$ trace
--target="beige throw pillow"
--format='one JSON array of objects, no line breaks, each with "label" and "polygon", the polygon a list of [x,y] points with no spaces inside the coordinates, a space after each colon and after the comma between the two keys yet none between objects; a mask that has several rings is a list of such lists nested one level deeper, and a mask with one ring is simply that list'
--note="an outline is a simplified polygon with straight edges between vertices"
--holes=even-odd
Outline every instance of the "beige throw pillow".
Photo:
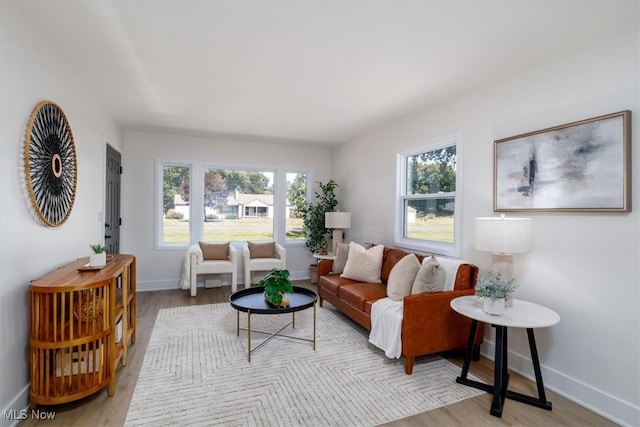
[{"label": "beige throw pillow", "polygon": [[384,245],[378,245],[371,248],[367,249],[357,243],[351,242],[349,247],[349,251],[344,270],[340,277],[368,283],[381,283],[380,277],[383,257]]},{"label": "beige throw pillow", "polygon": [[337,274],[342,274],[344,270],[347,261],[349,250],[349,243],[339,243],[336,252],[334,260],[332,266],[332,273]]},{"label": "beige throw pillow", "polygon": [[432,257],[425,257],[413,283],[411,294],[415,294],[427,292],[437,292],[442,291],[445,283],[446,275],[445,271],[435,257],[431,256]]},{"label": "beige throw pillow", "polygon": [[421,266],[415,254],[408,254],[395,264],[390,273],[387,284],[387,295],[391,300],[398,301],[402,301],[404,297],[411,294],[414,281]]},{"label": "beige throw pillow", "polygon": [[275,248],[275,242],[262,242],[258,243],[248,241],[248,247],[250,254],[250,258],[274,258]]},{"label": "beige throw pillow", "polygon": [[204,260],[228,260],[228,255],[230,242],[222,243],[209,243],[200,241],[199,245],[202,251]]}]

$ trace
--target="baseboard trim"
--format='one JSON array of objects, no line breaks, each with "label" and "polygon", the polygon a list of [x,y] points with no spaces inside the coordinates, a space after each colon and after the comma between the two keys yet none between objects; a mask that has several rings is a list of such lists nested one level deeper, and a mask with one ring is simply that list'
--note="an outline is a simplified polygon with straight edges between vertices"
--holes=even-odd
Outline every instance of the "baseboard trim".
[{"label": "baseboard trim", "polygon": [[[545,388],[550,390],[622,426],[637,426],[640,419],[640,408],[595,388],[576,379],[541,364],[542,376]],[[517,373],[530,380],[535,382],[535,376],[530,358],[509,350],[508,358],[510,370]],[[481,348],[481,354],[488,359],[494,360],[495,350],[495,341],[487,341],[486,336]]]}]

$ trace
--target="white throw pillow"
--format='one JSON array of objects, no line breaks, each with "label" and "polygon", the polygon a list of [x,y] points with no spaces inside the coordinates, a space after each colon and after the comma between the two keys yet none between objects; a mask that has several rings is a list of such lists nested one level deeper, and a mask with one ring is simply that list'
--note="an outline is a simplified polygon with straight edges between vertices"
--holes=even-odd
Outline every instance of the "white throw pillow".
[{"label": "white throw pillow", "polygon": [[339,243],[335,254],[335,258],[333,262],[332,269],[332,273],[337,274],[342,274],[344,270],[348,258],[349,248],[349,243]]},{"label": "white throw pillow", "polygon": [[398,301],[402,301],[404,297],[411,294],[414,281],[421,266],[415,254],[409,254],[398,261],[391,271],[387,283],[387,295],[391,300]]},{"label": "white throw pillow", "polygon": [[382,283],[380,278],[383,258],[384,245],[377,245],[367,249],[357,243],[351,242],[349,248],[348,256],[344,270],[340,277],[368,283]]},{"label": "white throw pillow", "polygon": [[411,294],[417,294],[427,292],[435,292],[442,291],[445,283],[446,275],[445,270],[440,265],[437,259],[433,256],[429,257],[425,257],[412,285]]}]

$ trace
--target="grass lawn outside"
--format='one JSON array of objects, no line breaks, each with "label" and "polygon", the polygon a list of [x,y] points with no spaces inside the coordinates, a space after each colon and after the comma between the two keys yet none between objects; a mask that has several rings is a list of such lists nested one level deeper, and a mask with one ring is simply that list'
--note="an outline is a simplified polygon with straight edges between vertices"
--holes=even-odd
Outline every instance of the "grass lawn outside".
[{"label": "grass lawn outside", "polygon": [[[258,240],[273,240],[273,220],[269,218],[244,218],[239,219],[204,222],[204,241],[235,241]],[[453,216],[441,216],[433,218],[421,217],[414,222],[408,224],[407,237],[417,239],[430,240],[447,243],[454,243],[454,221]],[[168,243],[189,243],[189,221],[173,219],[163,219],[163,242]],[[303,219],[287,219],[287,227],[286,238],[294,240],[304,240],[303,225]]]},{"label": "grass lawn outside", "polygon": [[[269,218],[244,218],[231,220],[209,221],[204,223],[204,241],[235,241],[258,240],[274,240],[273,233],[273,220]],[[187,243],[190,241],[189,236],[189,221],[185,220],[169,219],[163,219],[163,241],[166,243]],[[286,238],[296,240],[304,240],[304,234],[302,230],[303,226],[303,219],[287,219]]]},{"label": "grass lawn outside", "polygon": [[411,238],[436,241],[446,243],[454,243],[454,220],[453,216],[442,216],[431,218],[426,217],[417,218],[415,222],[408,224],[407,237]]}]

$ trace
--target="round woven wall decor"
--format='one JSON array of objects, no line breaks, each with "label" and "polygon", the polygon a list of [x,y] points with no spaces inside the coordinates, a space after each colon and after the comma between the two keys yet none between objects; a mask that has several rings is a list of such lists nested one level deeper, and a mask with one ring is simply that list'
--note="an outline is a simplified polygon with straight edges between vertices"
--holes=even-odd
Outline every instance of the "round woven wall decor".
[{"label": "round woven wall decor", "polygon": [[74,140],[70,125],[64,112],[58,105],[50,101],[42,101],[34,109],[30,117],[24,144],[24,159],[26,182],[32,205],[38,217],[45,225],[53,227],[62,225],[69,217],[75,200],[77,180],[77,160]]}]

